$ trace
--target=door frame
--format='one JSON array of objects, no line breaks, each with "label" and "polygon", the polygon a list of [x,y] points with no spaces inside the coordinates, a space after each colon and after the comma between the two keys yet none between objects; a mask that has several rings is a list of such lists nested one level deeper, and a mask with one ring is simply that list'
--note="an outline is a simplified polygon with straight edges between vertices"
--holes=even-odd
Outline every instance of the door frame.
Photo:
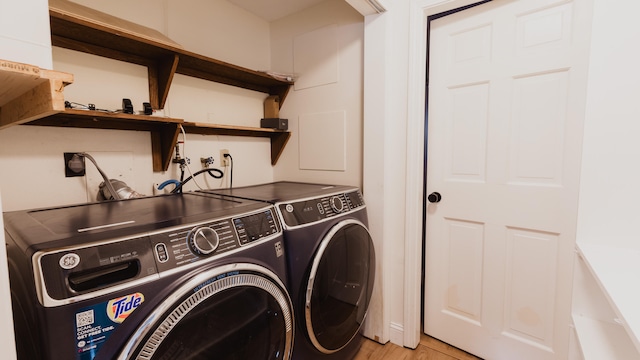
[{"label": "door frame", "polygon": [[[412,0],[410,6],[409,33],[408,103],[406,154],[405,240],[404,295],[404,317],[403,334],[405,347],[416,348],[419,343],[421,334],[422,300],[423,266],[422,262],[424,254],[423,246],[424,202],[426,152],[425,143],[426,131],[425,127],[426,105],[426,72],[428,42],[427,31],[430,16],[474,4],[485,2],[482,0]],[[424,151],[415,151],[415,149],[424,149]]]}]

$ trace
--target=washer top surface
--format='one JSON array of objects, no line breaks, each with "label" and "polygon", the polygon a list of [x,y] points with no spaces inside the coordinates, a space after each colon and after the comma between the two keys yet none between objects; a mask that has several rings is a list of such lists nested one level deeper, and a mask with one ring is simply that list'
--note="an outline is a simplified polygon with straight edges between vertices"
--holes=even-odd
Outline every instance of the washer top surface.
[{"label": "washer top surface", "polygon": [[257,200],[272,203],[292,201],[304,198],[351,191],[358,188],[351,186],[318,184],[282,181],[278,182],[241,187],[230,189],[207,190],[208,193],[212,193],[246,199]]},{"label": "washer top surface", "polygon": [[30,247],[35,251],[44,247],[60,246],[100,240],[109,237],[114,237],[155,230],[233,215],[239,214],[263,208],[265,204],[259,202],[225,197],[204,193],[184,193],[126,200],[74,205],[62,207],[17,211],[4,213],[5,228],[16,240],[21,239],[21,247],[25,250]]}]

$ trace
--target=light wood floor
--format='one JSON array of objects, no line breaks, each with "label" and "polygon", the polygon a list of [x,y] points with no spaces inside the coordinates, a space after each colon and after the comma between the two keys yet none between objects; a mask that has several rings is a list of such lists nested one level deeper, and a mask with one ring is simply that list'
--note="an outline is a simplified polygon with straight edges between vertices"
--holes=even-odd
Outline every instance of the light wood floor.
[{"label": "light wood floor", "polygon": [[353,360],[481,360],[481,359],[435,339],[423,334],[419,346],[414,350],[402,347],[389,343],[382,345],[369,339],[365,339],[360,350]]}]

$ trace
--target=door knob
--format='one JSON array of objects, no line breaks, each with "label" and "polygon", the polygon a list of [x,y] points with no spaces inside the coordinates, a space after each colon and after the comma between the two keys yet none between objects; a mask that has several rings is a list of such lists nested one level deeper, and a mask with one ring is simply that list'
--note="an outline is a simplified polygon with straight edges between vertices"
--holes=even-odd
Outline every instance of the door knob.
[{"label": "door knob", "polygon": [[432,192],[432,193],[428,195],[427,200],[431,203],[437,203],[441,201],[442,197],[440,193],[436,192]]}]

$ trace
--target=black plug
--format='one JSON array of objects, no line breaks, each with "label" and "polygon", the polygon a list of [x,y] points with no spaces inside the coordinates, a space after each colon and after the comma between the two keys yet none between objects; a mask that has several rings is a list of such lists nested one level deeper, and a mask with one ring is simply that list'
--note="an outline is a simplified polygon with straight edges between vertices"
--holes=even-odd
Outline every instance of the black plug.
[{"label": "black plug", "polygon": [[143,110],[145,115],[151,115],[153,114],[153,110],[150,103],[148,102],[143,102]]},{"label": "black plug", "polygon": [[130,99],[123,98],[122,103],[122,108],[123,112],[129,114],[133,114],[134,111],[132,103]]}]

